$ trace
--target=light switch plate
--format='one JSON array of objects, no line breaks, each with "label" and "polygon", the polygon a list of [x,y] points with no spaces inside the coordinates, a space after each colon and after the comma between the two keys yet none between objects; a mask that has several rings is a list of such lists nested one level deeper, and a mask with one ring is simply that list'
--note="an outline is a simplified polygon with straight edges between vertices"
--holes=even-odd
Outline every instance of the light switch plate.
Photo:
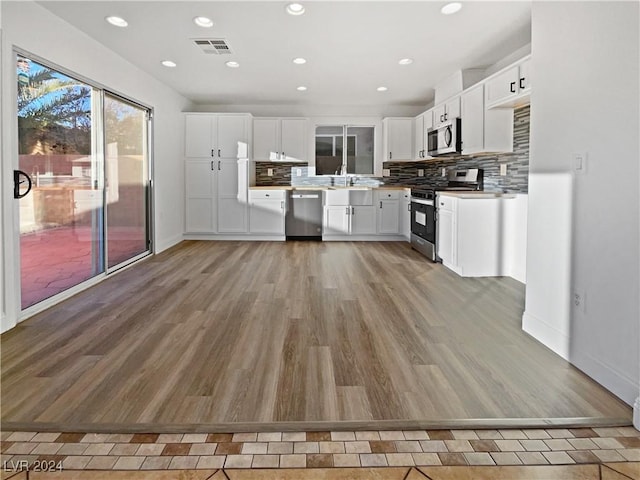
[{"label": "light switch plate", "polygon": [[386,168],[388,169],[383,169],[382,172],[382,176],[385,177],[389,177],[390,175],[390,169]]},{"label": "light switch plate", "polygon": [[576,174],[585,174],[587,166],[587,152],[577,152],[572,154],[572,163],[573,169]]},{"label": "light switch plate", "polygon": [[301,168],[297,168],[296,171],[296,175],[297,177],[301,177],[302,175],[302,170]]},{"label": "light switch plate", "polygon": [[267,171],[267,175],[269,176],[273,176],[273,168],[268,168]]},{"label": "light switch plate", "polygon": [[447,173],[447,171],[446,167],[442,167],[441,170],[441,175],[442,177],[446,177]]},{"label": "light switch plate", "polygon": [[506,163],[502,163],[501,165],[500,163],[500,176],[504,176],[507,175],[507,165]]},{"label": "light switch plate", "polygon": [[424,169],[418,169],[418,177],[424,177]]}]

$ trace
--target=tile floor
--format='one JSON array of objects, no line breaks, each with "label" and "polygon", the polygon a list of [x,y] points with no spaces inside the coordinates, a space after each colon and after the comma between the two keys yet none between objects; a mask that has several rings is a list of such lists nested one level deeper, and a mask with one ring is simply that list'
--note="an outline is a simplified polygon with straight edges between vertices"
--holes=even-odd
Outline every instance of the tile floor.
[{"label": "tile floor", "polygon": [[[438,479],[461,478],[561,478],[600,479],[640,479],[640,432],[631,427],[611,428],[474,430],[447,430],[229,433],[144,434],[1,432],[2,478],[21,479],[14,474],[29,471],[29,479],[164,478],[222,479],[321,478]],[[44,466],[54,470],[45,474],[34,471]],[[117,470],[128,475],[123,477],[116,476]]]}]

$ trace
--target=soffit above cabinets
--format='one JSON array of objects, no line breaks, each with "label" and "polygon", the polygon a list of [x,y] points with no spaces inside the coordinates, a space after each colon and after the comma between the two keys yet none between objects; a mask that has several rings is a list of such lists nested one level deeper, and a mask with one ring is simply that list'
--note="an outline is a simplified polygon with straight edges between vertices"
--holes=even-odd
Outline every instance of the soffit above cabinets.
[{"label": "soffit above cabinets", "polygon": [[[368,105],[426,106],[433,101],[434,86],[455,71],[470,68],[486,68],[531,41],[531,2],[465,2],[463,9],[454,15],[445,16],[440,13],[441,1],[305,1],[305,15],[292,16],[285,13],[285,1],[110,1],[78,0],[73,1],[38,1],[40,5],[171,87],[195,103],[204,104],[265,105]],[[194,48],[194,40],[225,40],[231,52],[225,55],[207,54],[200,48]],[[127,28],[114,27],[103,20],[110,15],[116,15],[128,20]],[[204,15],[213,21],[213,27],[205,29],[194,24],[193,18]],[[168,69],[160,64],[161,60],[172,60],[178,67]],[[303,66],[292,63],[298,56],[308,60]],[[413,58],[411,65],[398,65],[401,58]],[[238,62],[239,68],[228,68],[227,61]],[[209,43],[208,51],[220,53],[219,49]],[[383,93],[375,90],[382,85],[388,88]],[[298,86],[308,87],[305,91],[297,91]]]}]

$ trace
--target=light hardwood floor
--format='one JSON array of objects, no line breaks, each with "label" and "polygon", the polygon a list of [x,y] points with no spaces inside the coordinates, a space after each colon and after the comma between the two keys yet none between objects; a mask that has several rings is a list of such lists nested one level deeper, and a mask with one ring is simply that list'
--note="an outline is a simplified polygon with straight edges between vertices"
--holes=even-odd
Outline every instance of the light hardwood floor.
[{"label": "light hardwood floor", "polygon": [[500,426],[504,419],[517,419],[516,424],[572,423],[585,416],[598,423],[630,421],[632,409],[521,330],[525,286],[509,278],[464,279],[412,251],[408,244],[392,242],[186,242],[112,277],[98,285],[26,321],[2,336],[2,428],[17,427],[128,431],[212,430],[218,428],[229,431],[248,423],[300,422],[312,429],[315,422],[352,422],[348,426],[433,425],[451,426],[456,421]]}]

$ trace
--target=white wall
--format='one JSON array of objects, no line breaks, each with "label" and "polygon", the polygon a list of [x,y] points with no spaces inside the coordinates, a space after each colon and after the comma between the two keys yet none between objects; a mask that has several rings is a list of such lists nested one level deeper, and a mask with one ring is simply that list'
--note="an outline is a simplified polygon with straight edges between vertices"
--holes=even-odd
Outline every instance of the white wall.
[{"label": "white wall", "polygon": [[[640,391],[640,306],[640,264],[639,129],[639,4],[635,2],[532,2],[532,83],[530,181],[530,210],[528,230],[527,281],[525,324],[534,335],[557,352],[556,338],[545,337],[546,326],[568,337],[565,353],[572,363],[631,405]],[[586,174],[573,176],[573,181],[563,181],[572,171],[572,155],[576,152],[586,152],[588,156]],[[570,304],[573,291],[585,292],[584,311]],[[573,183],[573,195],[568,193]]]},{"label": "white wall", "polygon": [[[154,239],[156,251],[164,250],[182,239],[184,220],[183,161],[183,124],[181,112],[188,109],[189,101],[113,52],[32,1],[2,1],[1,5],[2,11],[2,157],[2,173],[3,183],[9,178],[17,160],[15,109],[15,102],[6,100],[15,97],[15,61],[12,48],[17,47],[97,83],[109,89],[154,108],[154,168],[155,190],[154,219],[155,226]],[[14,202],[5,188],[2,198],[4,235],[3,246],[5,251],[4,274],[7,314],[1,326],[2,332],[16,323],[19,310],[14,286],[19,279],[18,264],[15,259],[15,245],[13,233],[17,221]]]}]

